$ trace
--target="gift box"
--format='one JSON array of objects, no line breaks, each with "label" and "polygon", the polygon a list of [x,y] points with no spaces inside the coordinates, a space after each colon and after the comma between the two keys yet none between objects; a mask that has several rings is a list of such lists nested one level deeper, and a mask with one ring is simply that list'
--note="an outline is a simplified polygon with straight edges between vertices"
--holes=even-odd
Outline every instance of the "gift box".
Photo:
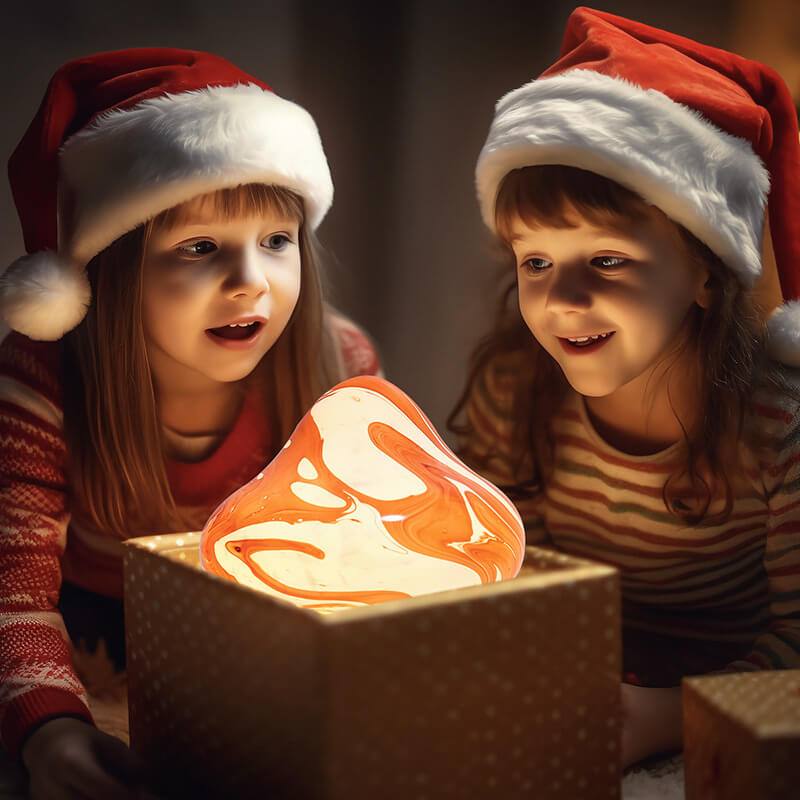
[{"label": "gift box", "polygon": [[800,795],[800,669],[725,674],[683,679],[684,747],[686,800],[793,800]]},{"label": "gift box", "polygon": [[549,800],[620,797],[620,610],[618,574],[612,568],[530,547],[519,575],[510,580],[408,598],[326,615],[298,607],[201,570],[197,533],[131,539],[125,553],[125,593],[131,746],[153,766],[156,788],[166,797],[302,798],[328,800],[379,797],[383,800],[467,800],[471,798],[535,796]]}]

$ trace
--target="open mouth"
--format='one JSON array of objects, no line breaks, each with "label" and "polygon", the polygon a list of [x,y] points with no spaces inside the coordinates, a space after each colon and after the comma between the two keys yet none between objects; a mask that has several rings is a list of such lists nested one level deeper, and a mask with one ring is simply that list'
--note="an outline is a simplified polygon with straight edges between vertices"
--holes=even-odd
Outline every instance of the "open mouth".
[{"label": "open mouth", "polygon": [[254,321],[247,323],[235,323],[215,328],[206,329],[208,333],[213,336],[228,340],[246,340],[258,333],[263,323],[259,321]]},{"label": "open mouth", "polygon": [[593,335],[577,337],[560,337],[560,340],[565,348],[570,349],[585,349],[589,348],[596,349],[599,347],[614,335],[614,331]]}]

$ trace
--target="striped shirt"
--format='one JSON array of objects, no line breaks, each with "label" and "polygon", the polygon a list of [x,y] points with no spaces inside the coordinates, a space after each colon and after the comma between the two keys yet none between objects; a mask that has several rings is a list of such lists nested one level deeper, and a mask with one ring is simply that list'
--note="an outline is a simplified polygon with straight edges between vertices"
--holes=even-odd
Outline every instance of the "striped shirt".
[{"label": "striped shirt", "polygon": [[[539,490],[518,504],[531,543],[539,543],[615,566],[620,570],[625,624],[634,629],[684,638],[742,645],[743,657],[728,665],[728,669],[800,668],[800,409],[792,394],[800,385],[800,372],[784,370],[780,377],[789,391],[760,390],[746,420],[763,438],[760,448],[738,443],[738,465],[729,471],[735,494],[732,512],[724,523],[688,525],[667,510],[662,496],[666,480],[681,464],[685,454],[683,442],[652,455],[632,456],[614,449],[597,434],[587,414],[583,397],[571,390],[552,421],[555,444],[554,473]],[[473,432],[468,449],[491,457],[482,473],[503,488],[516,484],[510,465],[511,403],[515,371],[513,364],[497,362],[476,380],[467,409]],[[722,497],[712,497],[711,512],[722,507]]]},{"label": "striped shirt", "polygon": [[[84,588],[107,596],[122,596],[122,538],[113,533],[98,531],[82,521],[81,510],[71,504],[65,470],[67,451],[62,428],[61,342],[35,342],[13,332],[0,344],[0,737],[8,749],[15,753],[32,727],[49,716],[72,715],[91,721],[84,689],[74,670],[69,654],[69,639],[57,607],[62,577]],[[250,392],[232,429],[210,456],[191,463],[165,459],[169,484],[179,509],[203,510],[206,516],[228,495],[258,472],[281,444],[272,441],[265,414],[255,392]],[[346,375],[374,374],[379,368],[374,350],[362,332],[346,319],[330,315]]]}]

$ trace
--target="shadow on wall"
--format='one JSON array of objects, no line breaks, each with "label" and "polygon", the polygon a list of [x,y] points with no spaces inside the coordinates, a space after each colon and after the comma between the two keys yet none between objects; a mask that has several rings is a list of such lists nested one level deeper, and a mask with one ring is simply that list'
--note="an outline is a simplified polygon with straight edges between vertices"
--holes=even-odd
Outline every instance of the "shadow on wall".
[{"label": "shadow on wall", "polygon": [[[223,13],[213,0],[140,0],[135,7],[118,7],[101,0],[52,1],[16,5],[7,14],[5,41],[0,56],[5,72],[16,77],[2,86],[5,125],[0,130],[0,150],[8,156],[32,117],[50,75],[63,61],[93,52],[135,46],[174,46],[218,52],[269,83],[281,94],[307,107],[317,119],[334,176],[337,199],[319,234],[332,256],[327,277],[333,301],[370,331],[382,353],[386,375],[413,396],[442,433],[447,414],[462,384],[466,358],[477,338],[488,329],[493,313],[497,273],[490,265],[488,240],[480,222],[473,186],[473,166],[488,128],[496,99],[535,76],[557,56],[563,25],[574,3],[510,0],[447,2],[443,0],[336,0],[265,0],[254,7],[243,0],[230,0]],[[645,8],[636,0],[603,3],[603,8],[721,46],[727,43],[734,0],[655,0]],[[23,252],[9,187],[0,189],[0,263],[9,263]]]}]

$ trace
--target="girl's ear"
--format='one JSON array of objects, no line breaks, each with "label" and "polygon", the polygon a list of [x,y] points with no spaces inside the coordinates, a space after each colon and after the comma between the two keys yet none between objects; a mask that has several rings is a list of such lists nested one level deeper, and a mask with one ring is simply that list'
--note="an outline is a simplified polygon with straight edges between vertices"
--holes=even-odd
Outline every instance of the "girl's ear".
[{"label": "girl's ear", "polygon": [[713,293],[712,279],[707,270],[703,270],[699,279],[703,283],[698,283],[698,287],[695,298],[697,305],[704,309],[709,308],[711,304]]}]

